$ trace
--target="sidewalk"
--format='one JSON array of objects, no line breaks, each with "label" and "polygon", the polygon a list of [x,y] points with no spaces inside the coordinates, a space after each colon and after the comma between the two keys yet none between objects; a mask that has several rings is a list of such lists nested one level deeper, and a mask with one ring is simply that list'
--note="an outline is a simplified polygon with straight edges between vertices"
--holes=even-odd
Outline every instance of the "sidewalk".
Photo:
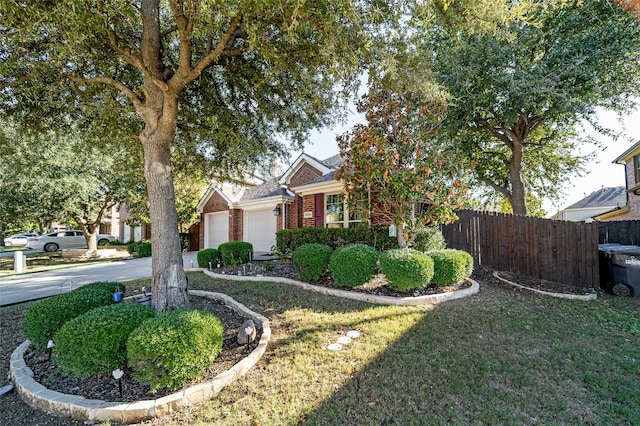
[{"label": "sidewalk", "polygon": [[[15,275],[0,278],[0,306],[8,305],[46,297],[69,291],[82,285],[98,281],[125,281],[151,277],[151,257],[87,264],[61,269],[52,269],[48,271]],[[183,253],[183,260],[185,269],[197,267],[197,252]]]}]

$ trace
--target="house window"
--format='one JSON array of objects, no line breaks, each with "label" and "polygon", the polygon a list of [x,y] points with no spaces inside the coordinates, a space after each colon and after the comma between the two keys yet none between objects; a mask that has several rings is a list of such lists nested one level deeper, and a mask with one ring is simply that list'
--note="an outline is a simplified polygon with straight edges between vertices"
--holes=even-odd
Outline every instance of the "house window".
[{"label": "house window", "polygon": [[[356,211],[350,211],[348,206],[344,198],[341,194],[331,194],[325,196],[325,227],[333,228],[336,227],[351,227],[363,222],[364,213],[361,208]],[[365,205],[366,200],[359,200],[358,204],[362,203]]]},{"label": "house window", "polygon": [[635,182],[636,183],[640,183],[640,155],[633,157],[634,166]]},{"label": "house window", "polygon": [[344,227],[345,207],[343,197],[339,194],[325,195],[325,226],[330,228],[339,227]]}]

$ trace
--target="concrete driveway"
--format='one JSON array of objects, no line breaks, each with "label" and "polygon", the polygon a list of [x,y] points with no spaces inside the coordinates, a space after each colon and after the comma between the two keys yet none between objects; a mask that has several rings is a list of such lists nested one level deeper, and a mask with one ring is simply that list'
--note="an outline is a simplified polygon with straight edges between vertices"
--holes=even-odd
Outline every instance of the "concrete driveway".
[{"label": "concrete driveway", "polygon": [[[0,278],[0,306],[3,306],[50,296],[69,291],[82,285],[98,281],[127,281],[151,276],[151,257],[101,263],[35,273]],[[197,267],[197,252],[188,252],[183,254],[184,268]]]}]

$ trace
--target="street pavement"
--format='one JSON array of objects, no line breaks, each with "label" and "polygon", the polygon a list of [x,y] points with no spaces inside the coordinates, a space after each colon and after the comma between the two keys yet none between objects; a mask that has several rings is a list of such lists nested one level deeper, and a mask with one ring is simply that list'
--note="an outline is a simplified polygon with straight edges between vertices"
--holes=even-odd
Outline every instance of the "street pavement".
[{"label": "street pavement", "polygon": [[[38,299],[69,291],[82,285],[98,281],[123,281],[151,277],[151,257],[124,260],[100,263],[34,273],[30,273],[0,278],[0,307],[26,301]],[[197,267],[197,252],[183,253],[184,268]]]}]

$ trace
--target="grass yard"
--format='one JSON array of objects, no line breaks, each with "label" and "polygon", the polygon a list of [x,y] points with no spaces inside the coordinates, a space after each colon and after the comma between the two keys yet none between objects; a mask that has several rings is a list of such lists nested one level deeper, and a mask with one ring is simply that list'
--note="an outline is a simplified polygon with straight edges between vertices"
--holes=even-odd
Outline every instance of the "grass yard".
[{"label": "grass yard", "polygon": [[[322,425],[529,424],[640,424],[640,299],[604,297],[594,302],[567,301],[523,292],[495,283],[482,283],[478,296],[424,308],[375,306],[318,295],[284,285],[228,282],[190,274],[190,285],[195,288],[224,292],[268,317],[272,323],[273,341],[264,358],[243,378],[200,411],[179,414],[173,419],[152,420],[149,424],[169,424],[288,425],[301,423]],[[325,348],[351,329],[359,330],[363,335],[339,352],[330,352]]]},{"label": "grass yard", "polygon": [[[325,296],[277,283],[248,283],[214,280],[199,273],[189,273],[190,287],[225,293],[270,319],[273,337],[266,354],[246,375],[206,405],[141,423],[147,425],[296,425],[371,425],[565,424],[640,425],[640,299],[604,296],[593,302],[572,301],[552,298],[514,289],[495,282],[481,282],[480,293],[472,297],[422,308],[377,306]],[[353,328],[363,334],[340,351],[330,352],[325,348]],[[2,323],[16,311],[15,307],[0,311]],[[77,424],[52,421],[49,416],[47,424]],[[148,285],[148,281],[138,281],[137,286]]]}]

